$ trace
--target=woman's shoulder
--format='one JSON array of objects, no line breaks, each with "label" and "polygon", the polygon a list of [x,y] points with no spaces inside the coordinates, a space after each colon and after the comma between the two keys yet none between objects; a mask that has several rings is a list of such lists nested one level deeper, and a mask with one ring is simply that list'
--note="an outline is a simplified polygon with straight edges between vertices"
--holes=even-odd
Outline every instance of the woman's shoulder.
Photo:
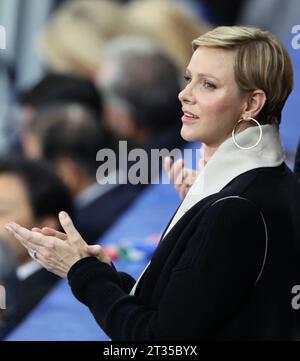
[{"label": "woman's shoulder", "polygon": [[300,185],[294,173],[289,169],[285,163],[283,163],[277,167],[265,167],[253,169],[240,175],[234,179],[219,192],[219,196],[223,197],[229,194],[244,196],[246,198],[253,199],[253,201],[258,198],[258,199],[268,201],[269,198],[280,200],[285,199],[289,195],[300,201]]},{"label": "woman's shoulder", "polygon": [[289,225],[291,219],[297,219],[300,212],[300,184],[292,171],[283,163],[281,166],[272,168],[260,168],[244,173],[238,177],[216,194],[212,203],[213,207],[207,215],[214,217],[218,214],[217,218],[226,213],[226,217],[235,217],[238,221],[247,224],[261,223],[263,217],[269,226],[276,228],[279,223],[282,228]]},{"label": "woman's shoulder", "polygon": [[[186,216],[190,221],[198,223],[201,229],[203,225],[212,224],[216,227],[222,227],[230,224],[230,227],[238,227],[239,229],[244,226],[262,226],[265,218],[268,223],[282,219],[282,214],[286,213],[294,216],[300,213],[300,185],[295,176],[284,163],[278,167],[268,167],[254,169],[244,173],[235,178],[220,191],[209,196],[203,199],[190,209]],[[227,219],[224,225],[224,219]]]}]

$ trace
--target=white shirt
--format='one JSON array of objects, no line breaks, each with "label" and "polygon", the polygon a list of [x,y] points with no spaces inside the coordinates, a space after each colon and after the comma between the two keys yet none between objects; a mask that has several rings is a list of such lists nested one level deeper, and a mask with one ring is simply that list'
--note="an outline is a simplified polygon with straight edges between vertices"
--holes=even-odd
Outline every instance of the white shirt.
[{"label": "white shirt", "polygon": [[97,182],[89,186],[80,193],[75,199],[75,204],[78,208],[82,208],[88,205],[111,190],[116,187],[121,183],[124,178],[124,174],[120,171],[116,171],[118,172],[114,172],[110,173],[106,179],[107,183],[105,184],[100,184]]},{"label": "white shirt", "polygon": [[42,269],[42,266],[37,262],[33,260],[31,261],[30,261],[25,264],[18,267],[16,272],[18,280],[22,281],[26,279],[39,270]]}]

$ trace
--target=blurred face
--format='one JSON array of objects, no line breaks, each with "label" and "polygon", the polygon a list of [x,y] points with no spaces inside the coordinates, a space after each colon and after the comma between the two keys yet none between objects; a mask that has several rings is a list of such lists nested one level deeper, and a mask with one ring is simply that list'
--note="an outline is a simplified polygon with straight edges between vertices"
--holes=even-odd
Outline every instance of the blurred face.
[{"label": "blurred face", "polygon": [[107,95],[103,97],[103,124],[106,130],[109,132],[113,139],[117,141],[122,140],[129,140],[133,139],[136,135],[137,130],[135,124],[127,107],[118,100],[112,100],[110,94],[106,94],[107,89],[111,89],[111,84],[119,77],[118,70],[116,64],[113,64],[108,61],[104,61],[101,68],[96,77],[95,80],[99,87],[102,93]]},{"label": "blurred face", "polygon": [[40,140],[37,134],[32,130],[30,126],[36,114],[36,109],[30,106],[25,105],[21,109],[21,128],[20,137],[23,151],[27,159],[38,159],[42,158],[42,147],[40,143]]},{"label": "blurred face", "polygon": [[28,253],[22,245],[5,231],[4,225],[10,221],[14,221],[28,228],[32,228],[34,225],[34,215],[26,189],[21,180],[16,176],[12,174],[2,174],[0,177],[0,237],[8,240],[17,257],[19,264],[23,263],[29,259]]},{"label": "blurred face", "polygon": [[104,116],[103,123],[105,128],[111,135],[115,140],[125,140],[130,139],[134,136],[135,132],[134,124],[129,115],[128,111],[123,107],[113,103],[108,102],[104,104]]},{"label": "blurred face", "polygon": [[200,141],[211,147],[217,147],[230,136],[233,128],[235,124],[241,117],[245,103],[245,100],[236,83],[234,73],[234,64],[235,52],[216,48],[199,47],[194,53],[187,68],[186,75],[187,85],[179,95],[183,111],[181,135],[186,141]]}]

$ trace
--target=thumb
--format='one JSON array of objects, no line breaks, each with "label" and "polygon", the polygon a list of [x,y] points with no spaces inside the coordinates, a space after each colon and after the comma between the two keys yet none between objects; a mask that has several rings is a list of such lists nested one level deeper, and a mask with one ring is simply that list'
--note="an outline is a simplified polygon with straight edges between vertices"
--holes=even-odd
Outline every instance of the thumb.
[{"label": "thumb", "polygon": [[87,245],[86,248],[87,252],[93,257],[95,257],[100,261],[105,263],[111,266],[112,264],[111,258],[104,252],[102,247],[99,245],[93,245],[91,246]]},{"label": "thumb", "polygon": [[63,229],[67,235],[71,240],[81,239],[81,236],[74,226],[74,225],[70,217],[66,212],[63,211],[59,213],[59,220],[61,225]]},{"label": "thumb", "polygon": [[102,248],[100,245],[88,245],[87,248],[87,252],[92,256],[98,257],[101,254]]}]

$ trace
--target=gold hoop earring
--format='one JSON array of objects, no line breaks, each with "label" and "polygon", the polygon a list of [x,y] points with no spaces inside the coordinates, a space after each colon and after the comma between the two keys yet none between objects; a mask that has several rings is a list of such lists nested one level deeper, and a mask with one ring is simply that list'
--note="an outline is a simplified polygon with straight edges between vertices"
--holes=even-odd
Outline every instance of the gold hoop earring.
[{"label": "gold hoop earring", "polygon": [[[247,150],[253,148],[258,145],[262,137],[262,128],[259,122],[255,119],[251,117],[246,117],[248,118],[241,118],[235,125],[232,131],[232,136],[234,144],[239,148],[243,150]],[[251,120],[255,122],[259,127],[260,132],[258,141],[253,145],[248,147],[243,147],[239,145],[236,141],[235,136],[235,129],[238,124],[243,121],[251,121]]]}]

